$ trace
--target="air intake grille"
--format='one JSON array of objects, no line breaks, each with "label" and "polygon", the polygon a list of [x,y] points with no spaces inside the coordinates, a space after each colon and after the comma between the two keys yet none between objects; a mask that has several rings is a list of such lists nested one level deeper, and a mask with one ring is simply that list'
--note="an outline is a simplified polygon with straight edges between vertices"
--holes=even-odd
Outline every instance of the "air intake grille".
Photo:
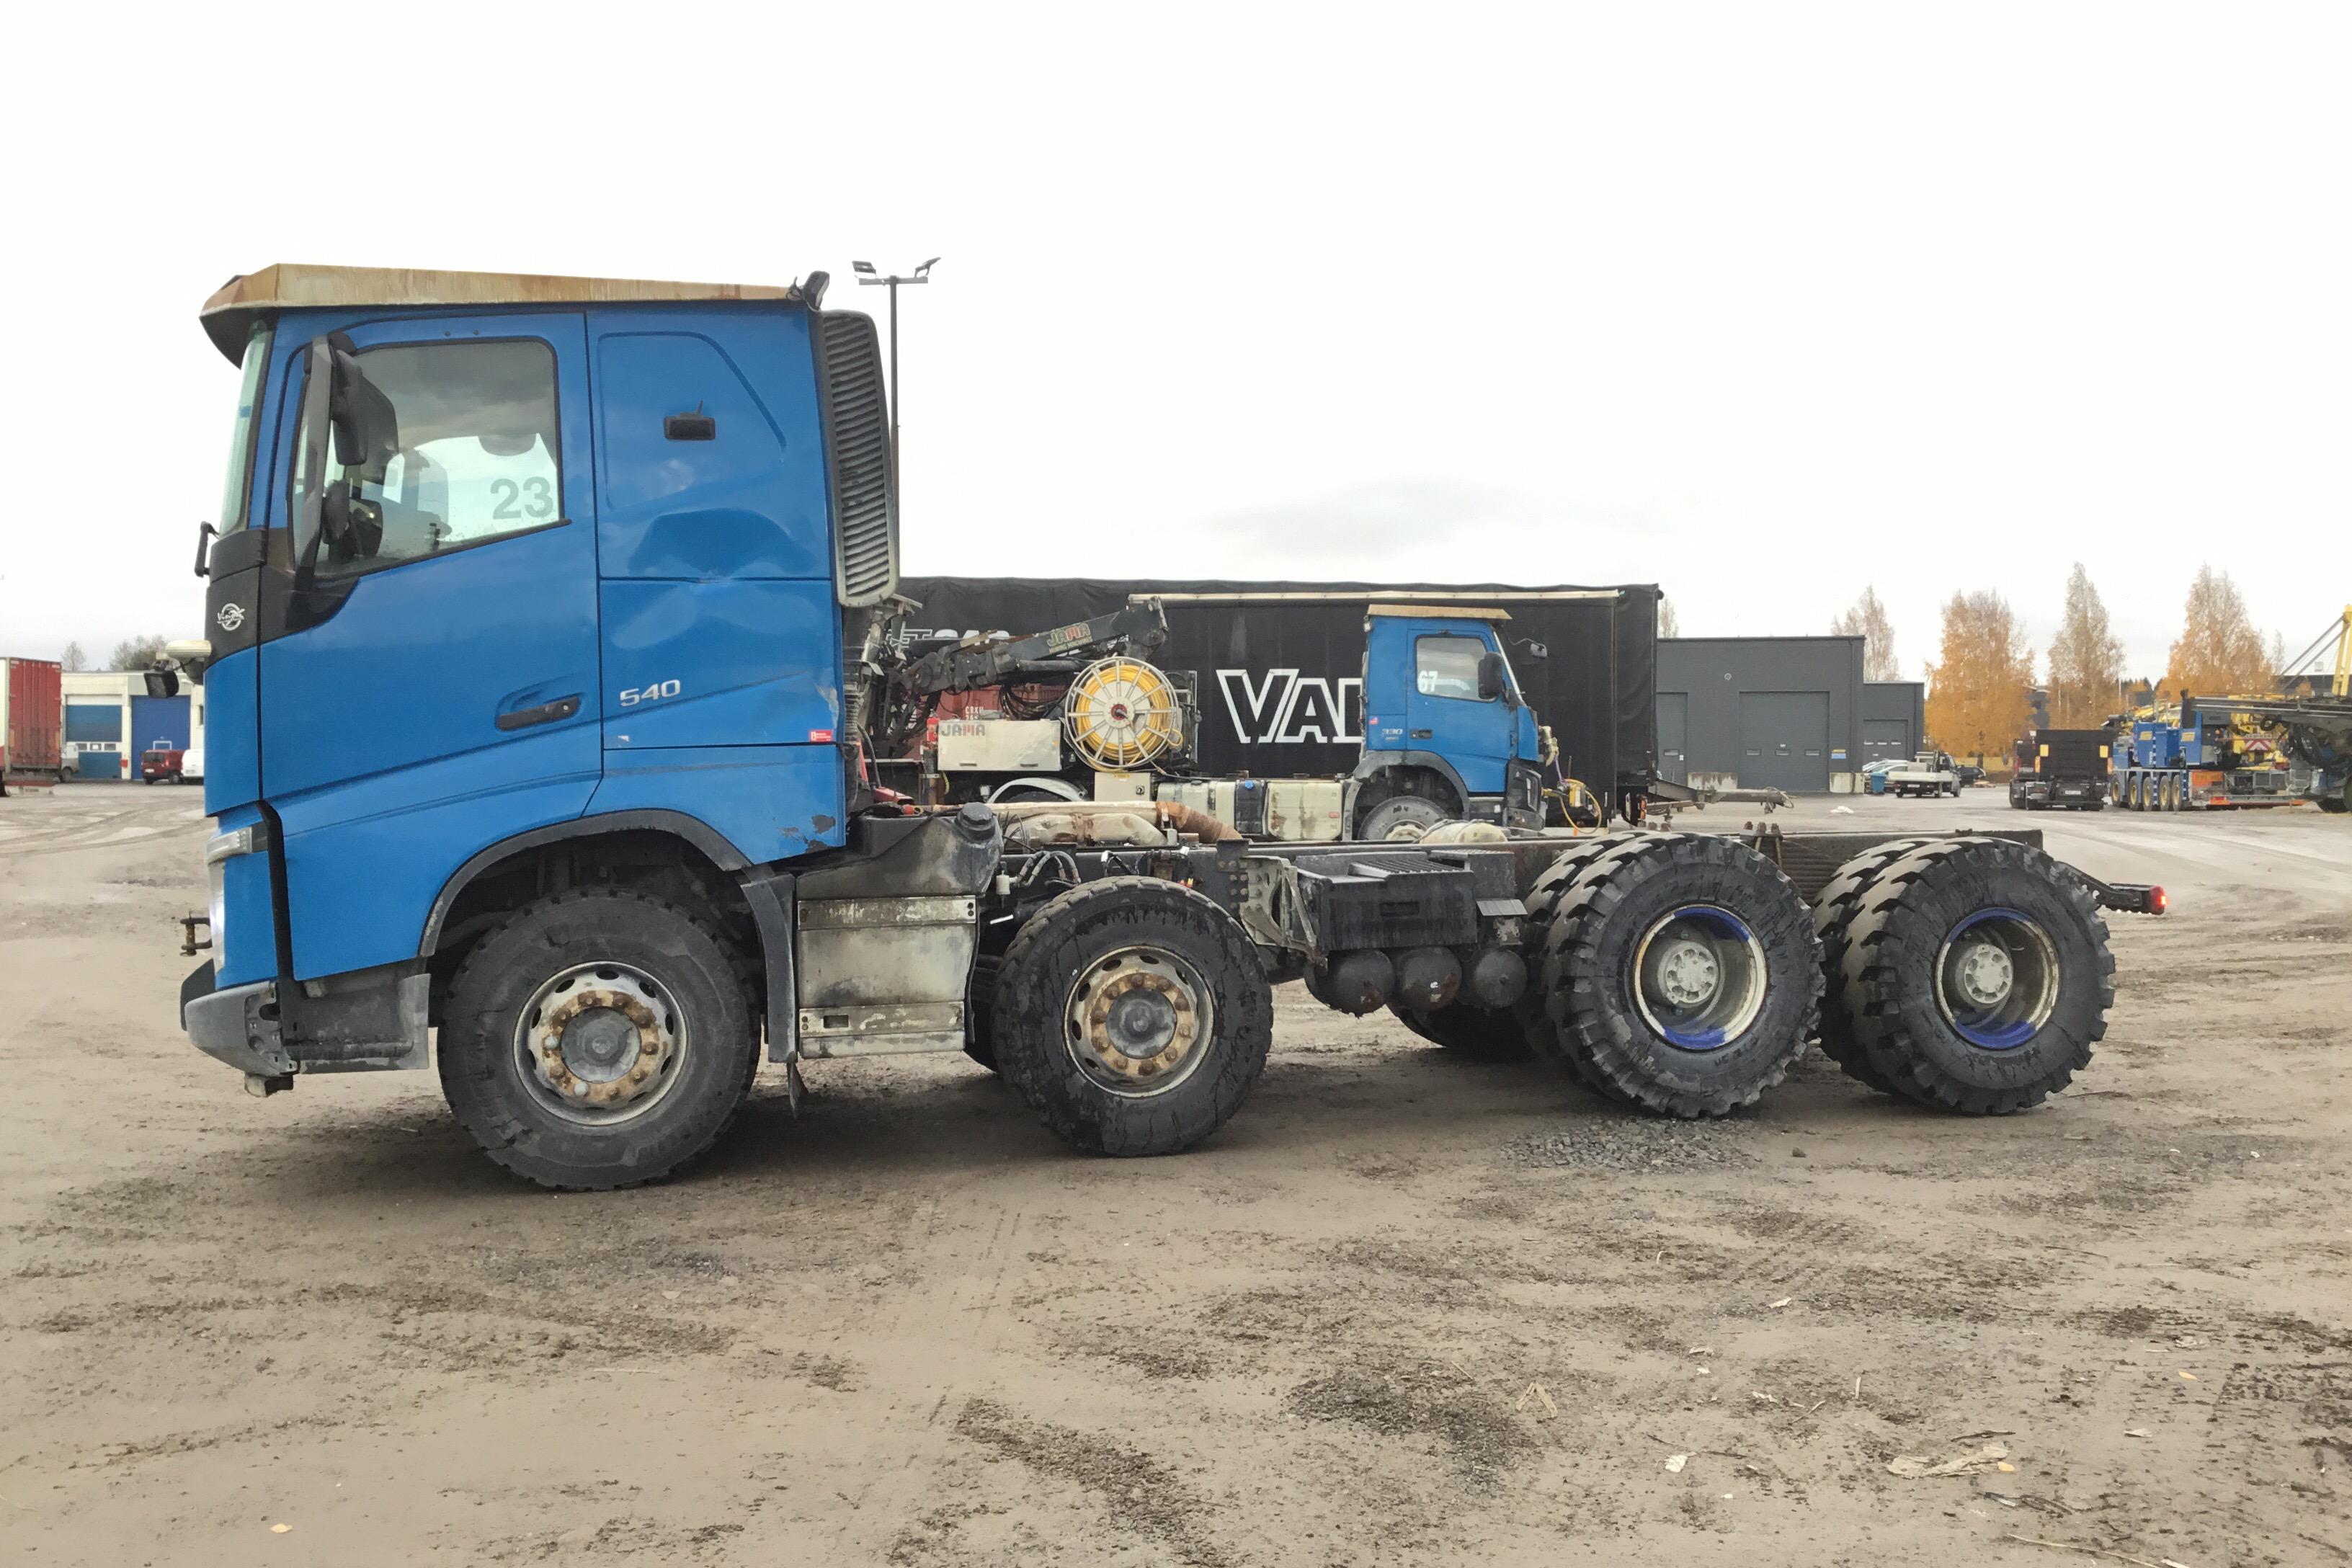
[{"label": "air intake grille", "polygon": [[832,479],[836,595],[843,606],[874,605],[896,592],[898,569],[898,527],[886,392],[877,332],[871,318],[856,312],[821,312],[814,317],[828,460]]}]

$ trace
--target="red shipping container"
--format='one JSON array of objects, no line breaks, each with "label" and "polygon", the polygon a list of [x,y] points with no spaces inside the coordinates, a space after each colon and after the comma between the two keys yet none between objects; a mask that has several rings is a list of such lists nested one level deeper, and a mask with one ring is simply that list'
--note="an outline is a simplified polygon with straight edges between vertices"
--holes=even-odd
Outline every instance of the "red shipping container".
[{"label": "red shipping container", "polygon": [[0,659],[0,778],[54,781],[62,777],[61,737],[63,714],[61,668],[56,661],[8,658]]}]

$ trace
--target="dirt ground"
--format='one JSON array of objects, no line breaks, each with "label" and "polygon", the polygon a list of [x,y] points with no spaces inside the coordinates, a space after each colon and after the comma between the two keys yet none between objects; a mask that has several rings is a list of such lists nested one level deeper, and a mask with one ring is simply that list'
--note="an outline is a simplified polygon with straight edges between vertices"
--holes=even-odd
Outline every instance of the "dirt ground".
[{"label": "dirt ground", "polygon": [[[425,1073],[325,1078],[261,1101],[177,1032],[175,915],[204,903],[195,791],[80,785],[0,802],[0,1004],[19,1131],[0,1148],[0,1542],[31,1563],[2062,1563],[2065,1542],[2144,1564],[2352,1563],[2352,823],[2303,810],[2261,817],[2014,816],[2000,796],[1804,805],[1790,826],[2032,825],[2089,870],[2170,887],[2170,918],[2112,917],[2120,994],[2106,1044],[2073,1092],[2014,1120],[1946,1120],[1871,1095],[1814,1055],[1756,1112],[1719,1125],[1664,1125],[1612,1111],[1539,1068],[1456,1061],[1386,1019],[1344,1020],[1285,990],[1273,1062],[1253,1102],[1219,1137],[1182,1158],[1116,1163],[1066,1152],[998,1082],[958,1057],[817,1067],[797,1121],[773,1075],[718,1155],[664,1187],[552,1197],[505,1177],[470,1147]],[[2012,1469],[1904,1479],[1889,1460],[1958,1458],[1993,1443]]]}]

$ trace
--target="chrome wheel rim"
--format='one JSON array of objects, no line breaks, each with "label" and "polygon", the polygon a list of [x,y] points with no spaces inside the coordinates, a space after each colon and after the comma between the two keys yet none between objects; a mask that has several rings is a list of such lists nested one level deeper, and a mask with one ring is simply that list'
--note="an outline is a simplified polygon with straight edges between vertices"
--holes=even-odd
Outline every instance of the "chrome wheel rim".
[{"label": "chrome wheel rim", "polygon": [[1064,1038],[1070,1062],[1096,1087],[1121,1098],[1144,1099],[1170,1092],[1189,1079],[1207,1055],[1215,1023],[1213,1001],[1202,973],[1182,956],[1155,947],[1137,945],[1121,948],[1094,962],[1074,980],[1066,998]]},{"label": "chrome wheel rim", "polygon": [[2034,1039],[2054,1010],[2060,972],[2053,941],[2038,921],[2012,908],[1990,908],[1974,912],[1955,926],[1939,951],[1936,970],[1936,997],[1944,1019],[1969,1044],[1987,1050],[2011,1050]]},{"label": "chrome wheel rim", "polygon": [[562,1119],[583,1126],[607,1126],[643,1116],[666,1097],[679,1079],[689,1043],[685,1019],[674,997],[646,973],[627,963],[604,961],[566,967],[539,987],[519,1015],[512,1044],[520,1079],[536,1102]]},{"label": "chrome wheel rim", "polygon": [[1743,920],[1727,910],[1713,905],[1685,905],[1652,922],[1633,953],[1633,993],[1637,1012],[1654,1033],[1676,1048],[1697,1051],[1716,1049],[1741,1037],[1760,1014],[1766,989],[1765,958],[1761,942]]}]

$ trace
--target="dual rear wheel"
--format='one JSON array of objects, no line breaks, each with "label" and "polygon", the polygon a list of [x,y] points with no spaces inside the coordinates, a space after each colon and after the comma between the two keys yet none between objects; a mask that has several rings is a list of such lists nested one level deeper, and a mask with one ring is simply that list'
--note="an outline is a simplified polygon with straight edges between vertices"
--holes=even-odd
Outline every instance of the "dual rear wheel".
[{"label": "dual rear wheel", "polygon": [[2004,1114],[2034,1106],[2072,1080],[2105,1034],[2114,967],[2105,928],[2088,889],[2040,849],[2001,839],[1966,837],[1886,845],[1847,862],[1816,905],[1827,991],[1821,1026],[1824,1048],[1849,1075],[1880,1091],[1967,1114]]}]

